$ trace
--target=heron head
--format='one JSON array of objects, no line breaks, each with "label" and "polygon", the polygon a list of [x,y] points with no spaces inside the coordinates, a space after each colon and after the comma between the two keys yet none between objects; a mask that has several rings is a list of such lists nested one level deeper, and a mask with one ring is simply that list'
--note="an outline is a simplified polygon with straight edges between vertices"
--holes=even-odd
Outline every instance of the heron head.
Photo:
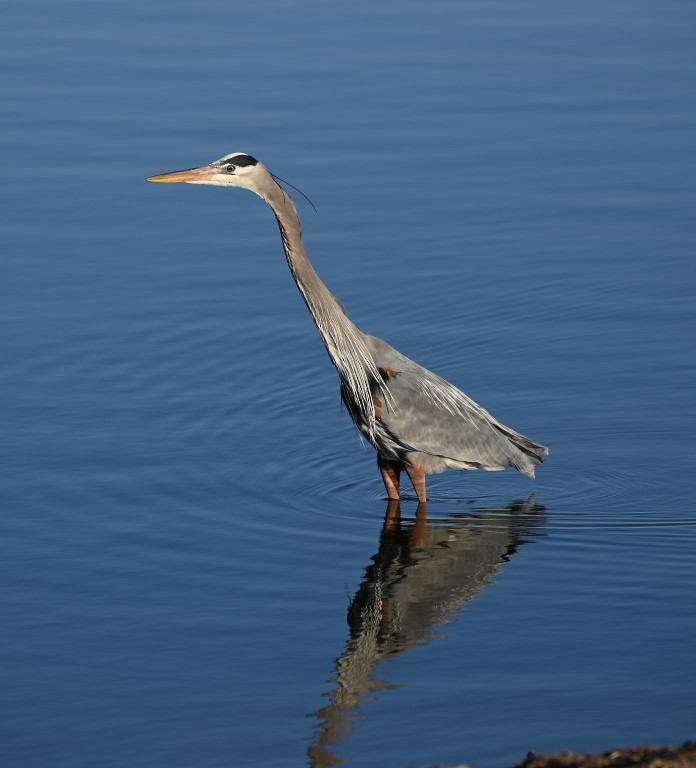
[{"label": "heron head", "polygon": [[269,185],[275,185],[272,176],[266,167],[250,155],[240,152],[234,152],[204,166],[152,176],[145,179],[150,182],[167,183],[183,183],[223,186],[240,187],[248,189],[262,195]]}]

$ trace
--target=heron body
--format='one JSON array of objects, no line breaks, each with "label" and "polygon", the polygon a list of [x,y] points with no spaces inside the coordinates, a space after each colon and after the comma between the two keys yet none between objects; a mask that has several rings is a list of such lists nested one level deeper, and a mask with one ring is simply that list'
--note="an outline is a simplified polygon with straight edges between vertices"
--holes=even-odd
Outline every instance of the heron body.
[{"label": "heron body", "polygon": [[246,188],[262,197],[275,213],[287,263],[338,374],[342,399],[357,428],[377,451],[378,464],[389,499],[400,498],[400,475],[403,470],[409,475],[419,501],[426,501],[425,475],[450,468],[464,470],[500,470],[511,466],[533,479],[535,466],[543,462],[549,450],[500,423],[487,411],[450,383],[406,357],[382,340],[366,333],[355,325],[315,272],[304,249],[300,219],[292,199],[263,164],[245,153],[236,152],[205,166],[150,177],[148,181],[167,183],[180,182]]}]

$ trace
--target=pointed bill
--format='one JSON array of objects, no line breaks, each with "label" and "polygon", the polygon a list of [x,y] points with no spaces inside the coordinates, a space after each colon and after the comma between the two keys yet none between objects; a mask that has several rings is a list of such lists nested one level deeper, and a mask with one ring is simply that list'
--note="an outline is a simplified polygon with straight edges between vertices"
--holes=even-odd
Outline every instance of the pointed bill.
[{"label": "pointed bill", "polygon": [[146,181],[159,183],[202,182],[211,179],[220,173],[220,169],[209,165],[188,169],[156,175],[146,178]]}]

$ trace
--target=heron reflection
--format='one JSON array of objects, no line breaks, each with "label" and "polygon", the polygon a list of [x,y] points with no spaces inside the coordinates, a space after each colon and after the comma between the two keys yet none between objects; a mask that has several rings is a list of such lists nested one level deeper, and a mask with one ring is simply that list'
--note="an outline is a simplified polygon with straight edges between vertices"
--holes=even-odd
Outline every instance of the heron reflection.
[{"label": "heron reflection", "polygon": [[415,519],[401,519],[398,500],[389,502],[380,538],[379,546],[348,609],[349,638],[343,653],[336,661],[332,678],[335,685],[326,695],[330,702],[316,713],[319,722],[313,744],[308,751],[312,768],[326,768],[343,763],[331,750],[346,738],[362,704],[374,693],[394,686],[379,680],[374,673],[379,663],[430,642],[437,637],[438,628],[453,621],[459,611],[493,581],[501,563],[508,561],[521,545],[543,534],[543,509],[532,495],[528,500],[513,503],[504,508],[477,508],[443,519],[427,518],[425,504],[419,504]]}]

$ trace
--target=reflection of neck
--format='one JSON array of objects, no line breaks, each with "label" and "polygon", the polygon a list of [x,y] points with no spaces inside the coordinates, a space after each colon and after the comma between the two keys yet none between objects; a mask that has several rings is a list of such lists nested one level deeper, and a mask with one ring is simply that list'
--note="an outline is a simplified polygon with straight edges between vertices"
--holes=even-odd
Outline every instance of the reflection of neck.
[{"label": "reflection of neck", "polygon": [[[419,505],[413,528],[402,527],[398,502],[389,502],[380,540],[379,552],[372,558],[373,564],[367,567],[364,580],[349,607],[348,616],[351,637],[342,656],[336,660],[334,678],[336,685],[329,695],[330,703],[316,713],[322,727],[309,753],[312,768],[328,768],[344,762],[330,750],[347,739],[358,714],[358,708],[373,694],[390,686],[374,677],[375,668],[381,659],[409,649],[407,638],[394,638],[390,630],[390,617],[391,583],[399,578],[392,571],[392,566],[401,561],[405,549],[406,561],[411,559],[408,553],[410,546],[425,546],[427,534],[426,508],[424,504]],[[399,643],[403,640],[405,645],[400,649]]]},{"label": "reflection of neck", "polygon": [[275,189],[263,196],[274,212],[278,223],[283,247],[289,267],[304,301],[319,332],[329,355],[337,370],[342,384],[348,389],[365,419],[369,435],[375,433],[375,413],[370,383],[381,388],[382,380],[364,339],[364,335],[346,315],[341,305],[317,275],[304,249],[299,216],[292,200],[286,192],[276,185]]}]

